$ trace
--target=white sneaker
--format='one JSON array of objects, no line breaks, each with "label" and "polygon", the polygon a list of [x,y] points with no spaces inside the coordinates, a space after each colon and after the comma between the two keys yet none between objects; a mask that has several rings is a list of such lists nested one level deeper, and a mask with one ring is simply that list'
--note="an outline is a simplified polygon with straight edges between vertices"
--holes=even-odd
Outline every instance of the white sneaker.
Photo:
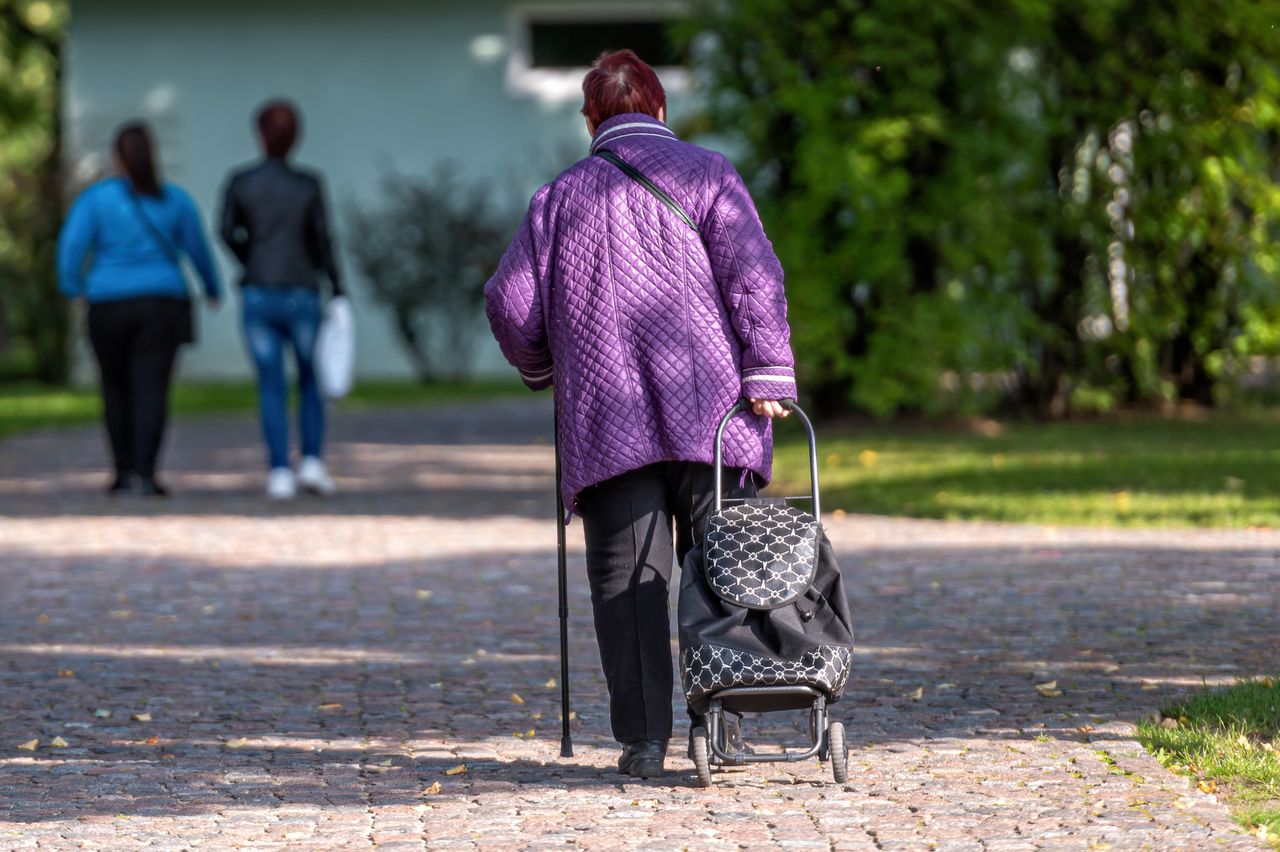
[{"label": "white sneaker", "polygon": [[297,483],[293,471],[288,468],[273,468],[269,474],[266,491],[268,498],[275,500],[289,500],[295,498],[297,491]]},{"label": "white sneaker", "polygon": [[331,496],[336,493],[336,485],[327,470],[322,460],[317,457],[309,456],[303,458],[298,470],[298,482],[305,490],[320,496]]}]

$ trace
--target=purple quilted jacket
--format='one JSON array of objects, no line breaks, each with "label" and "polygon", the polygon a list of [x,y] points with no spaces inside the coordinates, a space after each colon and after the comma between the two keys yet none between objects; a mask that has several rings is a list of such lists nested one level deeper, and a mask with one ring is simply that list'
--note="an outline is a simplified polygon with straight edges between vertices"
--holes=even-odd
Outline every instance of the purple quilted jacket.
[{"label": "purple quilted jacket", "polygon": [[[673,211],[611,163],[599,157],[586,157],[536,192],[524,221],[485,290],[488,319],[504,354],[531,389],[554,386],[566,506],[587,486],[653,463],[670,460],[711,462],[714,430],[719,419],[740,398],[783,399],[797,396],[781,268],[742,179],[722,155],[679,140],[664,124],[645,114],[626,114],[610,118],[598,127],[591,151],[611,150],[675,199],[699,227],[697,234]],[[745,412],[726,429],[725,464],[753,470],[764,482],[770,478],[772,449],[768,420]]]}]

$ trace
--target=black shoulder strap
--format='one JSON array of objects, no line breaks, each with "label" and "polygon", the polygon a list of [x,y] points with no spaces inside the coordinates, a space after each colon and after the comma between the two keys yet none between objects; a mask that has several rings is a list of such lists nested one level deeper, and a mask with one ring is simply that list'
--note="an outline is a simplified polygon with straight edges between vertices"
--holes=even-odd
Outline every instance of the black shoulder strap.
[{"label": "black shoulder strap", "polygon": [[701,239],[701,234],[697,226],[681,205],[639,171],[612,152],[607,150],[600,150],[594,154],[613,164],[655,196],[682,219]]},{"label": "black shoulder strap", "polygon": [[131,187],[128,191],[129,196],[132,201],[137,217],[168,259],[176,266],[181,266],[177,250],[148,217],[136,192]]}]

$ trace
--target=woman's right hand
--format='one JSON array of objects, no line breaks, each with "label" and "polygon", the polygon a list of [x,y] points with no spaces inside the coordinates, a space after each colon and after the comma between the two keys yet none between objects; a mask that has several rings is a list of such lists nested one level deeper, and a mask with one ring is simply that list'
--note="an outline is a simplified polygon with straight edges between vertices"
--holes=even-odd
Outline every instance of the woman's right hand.
[{"label": "woman's right hand", "polygon": [[754,413],[759,416],[763,416],[771,418],[776,417],[780,417],[784,418],[790,416],[790,410],[783,407],[780,401],[774,400],[753,399],[749,400],[752,405]]}]

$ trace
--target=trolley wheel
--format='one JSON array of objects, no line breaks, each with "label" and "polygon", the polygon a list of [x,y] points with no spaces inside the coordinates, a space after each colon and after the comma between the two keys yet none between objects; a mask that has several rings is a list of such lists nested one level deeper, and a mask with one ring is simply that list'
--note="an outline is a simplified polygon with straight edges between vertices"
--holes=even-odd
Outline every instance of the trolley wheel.
[{"label": "trolley wheel", "polygon": [[844,726],[841,722],[830,722],[827,734],[828,746],[834,779],[837,783],[846,783],[848,779],[848,750]]},{"label": "trolley wheel", "polygon": [[704,788],[712,786],[709,739],[705,730],[700,727],[692,730],[692,753],[697,775],[698,786]]}]

